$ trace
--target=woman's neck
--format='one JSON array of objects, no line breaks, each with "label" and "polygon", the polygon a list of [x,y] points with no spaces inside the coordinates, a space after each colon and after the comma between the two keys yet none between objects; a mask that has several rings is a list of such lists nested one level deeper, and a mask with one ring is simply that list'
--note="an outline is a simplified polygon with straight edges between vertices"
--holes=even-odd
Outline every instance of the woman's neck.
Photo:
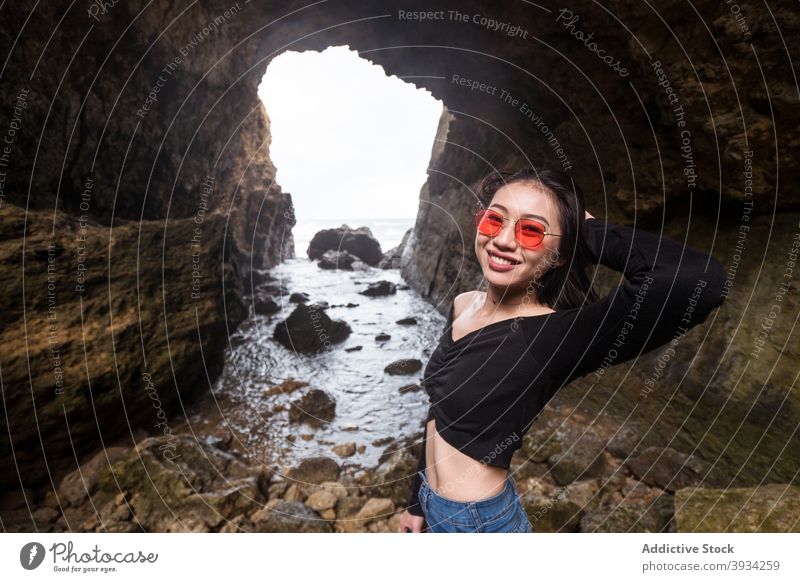
[{"label": "woman's neck", "polygon": [[484,307],[489,310],[494,311],[508,307],[508,308],[524,306],[538,306],[538,300],[535,294],[523,290],[522,292],[505,289],[499,289],[490,287],[485,293],[484,300]]}]

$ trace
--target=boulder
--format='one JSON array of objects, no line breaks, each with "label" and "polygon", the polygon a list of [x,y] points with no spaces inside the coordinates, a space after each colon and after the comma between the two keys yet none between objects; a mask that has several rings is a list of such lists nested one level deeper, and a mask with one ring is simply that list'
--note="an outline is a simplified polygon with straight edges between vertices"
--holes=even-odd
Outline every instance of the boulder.
[{"label": "boulder", "polygon": [[396,285],[388,281],[383,280],[371,283],[370,283],[366,289],[358,293],[367,296],[375,297],[392,295],[396,293]]},{"label": "boulder", "polygon": [[264,533],[328,533],[332,531],[331,525],[316,512],[302,502],[295,502],[281,501],[269,508],[265,508],[255,513],[251,517],[255,532]]},{"label": "boulder", "polygon": [[521,501],[531,523],[533,531],[539,533],[568,532],[574,532],[578,531],[583,510],[580,506],[573,502],[557,495],[553,497],[527,494],[521,496]]},{"label": "boulder", "polygon": [[288,394],[309,385],[308,382],[294,380],[293,378],[288,378],[279,384],[264,389],[263,394],[265,396],[270,396],[280,394]]},{"label": "boulder", "polygon": [[334,399],[325,392],[318,389],[312,389],[298,399],[292,401],[289,410],[289,421],[295,423],[300,423],[304,422],[314,427],[320,427],[333,420],[336,406]]},{"label": "boulder", "polygon": [[419,359],[413,358],[397,360],[389,364],[384,368],[384,372],[390,375],[407,375],[417,373],[422,367],[422,363]]},{"label": "boulder", "polygon": [[669,447],[647,447],[638,455],[627,459],[624,464],[638,477],[645,482],[671,492],[687,487],[699,486],[703,480],[702,476],[707,472],[708,465],[700,459],[693,455],[688,455]]},{"label": "boulder", "polygon": [[408,384],[400,387],[398,390],[400,393],[417,392],[423,389],[420,383],[411,383],[413,384]]},{"label": "boulder", "polygon": [[601,476],[606,466],[606,461],[603,448],[593,448],[576,445],[550,456],[547,461],[554,479],[559,485],[566,485],[578,480]]},{"label": "boulder", "polygon": [[248,293],[266,283],[276,282],[275,277],[266,269],[253,269],[244,275],[243,279],[244,281],[245,292]]},{"label": "boulder", "polygon": [[407,502],[410,489],[416,473],[417,459],[413,452],[419,452],[421,445],[411,448],[402,448],[390,452],[385,460],[383,454],[381,463],[374,472],[369,493],[391,499],[398,505],[403,505]]},{"label": "boulder", "polygon": [[339,252],[344,251],[356,257],[368,265],[373,266],[377,265],[383,256],[379,242],[374,237],[368,227],[351,228],[344,223],[341,227],[321,230],[315,234],[309,245],[307,253],[309,258],[313,260],[321,258],[327,251],[331,250]]},{"label": "boulder", "polygon": [[289,303],[307,303],[310,299],[310,295],[305,292],[292,292],[289,298]]},{"label": "boulder", "polygon": [[310,306],[299,304],[286,320],[277,324],[273,334],[274,339],[292,351],[307,353],[314,353],[329,349],[331,345],[344,341],[351,334],[351,328],[346,322],[338,320],[331,320],[323,310]]},{"label": "boulder", "polygon": [[321,512],[335,507],[338,500],[338,497],[329,491],[325,490],[320,490],[309,495],[305,502],[305,504],[315,511]]},{"label": "boulder", "polygon": [[413,227],[406,230],[400,243],[400,244],[386,252],[381,259],[377,266],[382,269],[400,269],[402,257],[404,250],[413,230]]},{"label": "boulder", "polygon": [[377,520],[387,519],[391,517],[395,510],[395,506],[392,500],[387,498],[370,498],[360,509],[353,519],[358,523],[363,526]]},{"label": "boulder", "polygon": [[329,250],[325,252],[317,263],[317,267],[328,270],[353,270],[353,264],[358,261],[357,257],[346,251]]},{"label": "boulder", "polygon": [[253,309],[254,313],[261,315],[271,315],[280,311],[280,305],[273,297],[273,296],[262,291],[261,291],[253,295],[252,299]]},{"label": "boulder", "polygon": [[320,484],[326,482],[338,480],[340,473],[340,468],[336,461],[328,457],[319,456],[303,459],[300,464],[288,471],[286,477],[287,481],[291,482],[295,482],[300,485],[313,484]]},{"label": "boulder", "polygon": [[354,455],[356,451],[356,444],[353,442],[349,442],[347,443],[343,443],[336,445],[331,450],[340,457],[350,457]]}]

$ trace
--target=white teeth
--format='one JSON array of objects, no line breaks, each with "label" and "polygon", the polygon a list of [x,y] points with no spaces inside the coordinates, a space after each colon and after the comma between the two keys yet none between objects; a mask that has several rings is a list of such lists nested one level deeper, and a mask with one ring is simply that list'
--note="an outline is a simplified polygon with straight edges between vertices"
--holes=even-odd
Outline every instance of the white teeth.
[{"label": "white teeth", "polygon": [[494,262],[507,265],[515,264],[515,262],[496,256],[498,255],[490,254],[491,257]]}]

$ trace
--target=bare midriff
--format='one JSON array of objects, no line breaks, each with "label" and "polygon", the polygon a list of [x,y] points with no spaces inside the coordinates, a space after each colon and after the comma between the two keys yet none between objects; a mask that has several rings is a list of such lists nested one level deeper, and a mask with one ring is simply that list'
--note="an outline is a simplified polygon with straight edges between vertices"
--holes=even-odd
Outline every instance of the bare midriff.
[{"label": "bare midriff", "polygon": [[435,419],[431,419],[426,426],[426,475],[429,485],[439,496],[459,502],[476,501],[494,496],[504,489],[508,473],[506,469],[484,464],[466,455],[448,443],[439,435],[435,425]]}]

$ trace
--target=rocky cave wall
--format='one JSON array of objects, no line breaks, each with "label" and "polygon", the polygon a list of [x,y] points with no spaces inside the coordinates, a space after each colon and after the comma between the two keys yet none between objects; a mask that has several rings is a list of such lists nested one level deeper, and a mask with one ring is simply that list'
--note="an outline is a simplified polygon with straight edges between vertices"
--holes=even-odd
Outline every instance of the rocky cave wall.
[{"label": "rocky cave wall", "polygon": [[[340,2],[309,7],[300,2],[165,2],[119,2],[101,10],[96,2],[78,1],[66,12],[59,3],[20,2],[5,12],[0,43],[8,60],[3,72],[0,132],[17,123],[3,189],[3,205],[42,212],[26,226],[4,229],[9,296],[20,298],[4,312],[3,334],[23,329],[21,305],[36,288],[22,286],[22,273],[45,268],[46,254],[28,256],[23,271],[20,245],[55,209],[72,217],[86,215],[99,236],[110,226],[142,221],[144,232],[169,240],[205,209],[216,227],[205,230],[205,268],[211,273],[231,273],[232,287],[250,267],[270,267],[284,257],[294,220],[290,195],[280,190],[269,155],[269,118],[255,92],[270,60],[285,50],[318,50],[345,43],[392,74],[427,89],[447,106],[435,144],[410,249],[404,253],[403,277],[443,312],[455,293],[477,286],[481,274],[472,257],[471,216],[475,200],[471,189],[491,167],[531,164],[569,169],[586,191],[588,208],[599,218],[655,229],[708,251],[737,272],[731,296],[712,333],[729,350],[718,366],[713,398],[745,403],[760,389],[757,381],[733,390],[753,338],[734,329],[757,329],[782,263],[768,260],[783,249],[798,227],[797,86],[791,62],[797,60],[797,43],[780,43],[776,37],[797,38],[799,17],[789,2],[771,3],[770,10],[742,2],[748,33],[725,4],[707,1],[671,8],[616,1],[572,4],[573,29],[566,28],[563,6],[555,3],[425,2],[425,11],[445,10],[443,19],[419,22],[400,17],[400,11],[419,9],[402,2]],[[15,423],[29,422],[32,403],[8,407],[30,388],[25,365],[11,365],[21,354],[3,351],[5,405]],[[134,342],[113,361],[101,358],[103,390],[112,390],[119,369],[132,378],[142,375]],[[149,253],[136,266],[144,302],[162,289],[162,254]],[[41,455],[24,455],[35,433],[11,426],[25,481],[42,477]],[[200,350],[189,339],[170,358],[178,377],[197,363]],[[619,60],[627,75],[614,71],[570,31],[590,32],[599,46]],[[773,404],[786,392],[794,352],[769,379]],[[743,252],[736,251],[743,210],[752,201],[752,233]],[[226,291],[217,289],[208,308],[214,320],[238,320],[223,307]],[[477,14],[519,27],[516,37],[489,28],[473,18]],[[74,444],[78,455],[101,442],[97,431]],[[74,231],[55,229],[51,237],[68,249],[74,241]],[[497,88],[494,93],[454,83],[455,76]],[[42,325],[22,332],[27,342],[48,332]],[[752,163],[752,196],[746,194],[743,171]],[[52,403],[42,412],[58,425],[60,408]],[[46,434],[45,446],[63,437],[63,428]],[[103,298],[109,290],[98,284],[88,292]],[[51,370],[34,370],[44,387]],[[219,354],[225,341],[213,341],[208,350]],[[68,284],[61,301],[77,301]],[[170,410],[177,406],[178,394],[163,403]],[[54,459],[69,449],[62,444],[53,448]],[[181,283],[190,287],[191,272],[183,272]],[[169,332],[163,334],[149,346],[163,345]],[[70,379],[77,391],[88,382]],[[188,260],[185,251],[172,260]],[[455,9],[467,19],[450,16]]]}]

